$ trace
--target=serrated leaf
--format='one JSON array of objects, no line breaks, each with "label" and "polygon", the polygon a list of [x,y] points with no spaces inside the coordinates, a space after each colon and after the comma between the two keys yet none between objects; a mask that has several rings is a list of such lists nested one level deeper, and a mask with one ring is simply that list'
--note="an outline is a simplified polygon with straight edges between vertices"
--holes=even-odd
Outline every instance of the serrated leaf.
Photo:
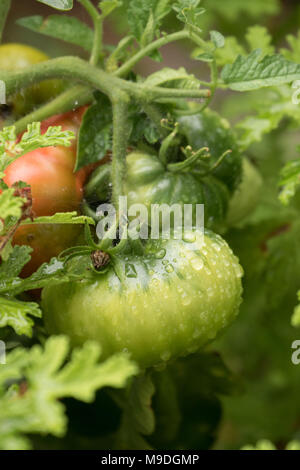
[{"label": "serrated leaf", "polygon": [[131,30],[133,34],[139,42],[143,35],[147,24],[149,20],[149,17],[151,10],[153,13],[156,2],[156,0],[149,0],[146,2],[142,0],[133,0],[129,3],[128,12],[128,22]]},{"label": "serrated leaf", "polygon": [[74,133],[70,131],[62,131],[61,126],[50,126],[45,133],[41,133],[41,122],[34,122],[27,125],[27,129],[22,136],[20,141],[18,143],[15,130],[15,126],[9,126],[0,131],[0,171],[3,171],[14,159],[39,148],[51,146],[62,146],[69,147],[72,141],[75,137]]},{"label": "serrated leaf", "polygon": [[152,42],[155,36],[156,25],[153,12],[151,11],[150,10],[148,21],[145,28],[143,33],[140,39],[140,44],[142,48],[145,47]]},{"label": "serrated leaf", "polygon": [[292,197],[295,195],[296,191],[300,185],[300,159],[296,159],[287,163],[281,171],[280,175],[279,186],[281,190],[279,197],[280,201],[285,205],[288,205]]},{"label": "serrated leaf", "polygon": [[222,71],[221,77],[225,84],[231,89],[237,91],[248,91],[258,89],[263,87],[280,85],[285,83],[289,83],[300,78],[300,65],[286,60],[285,58],[280,55],[266,56],[261,59],[262,51],[258,49],[245,57],[239,55],[234,64],[225,66]]},{"label": "serrated leaf", "polygon": [[214,55],[206,52],[201,52],[203,53],[195,54],[194,53],[193,58],[200,61],[209,63],[213,61],[214,59]]},{"label": "serrated leaf", "polygon": [[122,2],[117,0],[104,0],[99,3],[99,7],[101,10],[101,16],[104,18],[111,14],[115,9],[121,6],[122,6]]},{"label": "serrated leaf", "polygon": [[26,219],[21,225],[28,224],[70,224],[74,225],[76,224],[83,225],[87,222],[90,225],[95,225],[95,221],[90,217],[82,215],[78,216],[77,212],[66,212],[62,213],[57,213],[51,216],[42,216],[35,218],[33,222],[29,219]]},{"label": "serrated leaf", "polygon": [[19,197],[14,196],[15,190],[14,188],[10,188],[2,191],[0,195],[0,209],[1,219],[5,219],[8,217],[13,217],[20,218],[22,213],[22,207],[26,199]]},{"label": "serrated leaf", "polygon": [[280,53],[288,60],[290,60],[294,62],[299,62],[300,58],[300,31],[299,29],[297,36],[289,35],[285,38],[290,47],[290,49],[288,49],[284,48],[280,49]]},{"label": "serrated leaf", "polygon": [[211,31],[210,34],[211,41],[212,41],[216,48],[223,48],[225,44],[225,39],[223,35],[220,32],[216,31]]},{"label": "serrated leaf", "polygon": [[84,115],[79,134],[77,152],[76,171],[88,164],[100,161],[105,157],[108,151],[112,149],[112,112],[111,105],[108,99],[102,95],[98,95],[97,102],[88,109]]},{"label": "serrated leaf", "polygon": [[92,50],[93,40],[93,30],[75,17],[64,15],[52,15],[46,18],[38,15],[17,19],[16,23],[30,30],[38,33],[65,41],[69,43],[77,45],[89,52]]},{"label": "serrated leaf", "polygon": [[144,437],[153,433],[155,424],[155,417],[151,406],[152,400],[155,390],[150,374],[144,375],[134,379],[130,387],[121,404],[123,411],[122,422],[117,437],[117,442],[121,449],[151,449],[150,445],[145,441]]},{"label": "serrated leaf", "polygon": [[53,8],[56,9],[64,11],[71,10],[73,7],[73,0],[37,0],[37,1]]},{"label": "serrated leaf", "polygon": [[200,6],[199,7],[201,0],[178,0],[173,6],[174,11],[177,13],[177,18],[181,21],[189,25],[198,26],[199,18],[206,10]]},{"label": "serrated leaf", "polygon": [[249,46],[250,51],[257,49],[261,49],[263,55],[269,55],[274,54],[275,48],[272,44],[272,38],[268,31],[265,27],[258,25],[254,25],[256,26],[249,27],[245,37]]},{"label": "serrated leaf", "polygon": [[223,66],[227,64],[231,64],[235,61],[237,56],[246,54],[246,52],[244,48],[238,41],[235,37],[234,37],[228,36],[230,37],[226,37],[225,46],[221,49],[217,49],[215,52],[215,56],[217,63],[219,66]]},{"label": "serrated leaf", "polygon": [[144,85],[151,87],[158,86],[163,86],[177,88],[187,88],[192,89],[197,88],[200,86],[199,82],[195,76],[189,73],[182,67],[176,70],[166,67],[148,76],[144,82]]},{"label": "serrated leaf", "polygon": [[21,246],[16,245],[13,248],[8,259],[4,263],[3,259],[0,265],[0,280],[8,279],[12,278],[17,277],[26,263],[30,261],[30,253],[32,252],[32,248],[28,246]]},{"label": "serrated leaf", "polygon": [[[60,438],[66,433],[67,419],[64,406],[59,400],[65,397],[71,397],[88,402],[93,401],[96,390],[105,386],[120,388],[124,387],[128,379],[137,373],[137,367],[124,353],[113,356],[104,362],[99,363],[101,348],[97,343],[87,342],[82,348],[74,349],[69,361],[70,347],[68,338],[63,336],[53,336],[45,342],[44,347],[37,345],[29,349],[18,348],[8,355],[6,367],[0,369],[0,433],[0,449],[6,448],[13,442],[17,442],[21,449],[24,444],[27,448],[29,443],[25,439],[26,433],[50,433]],[[25,380],[26,386],[25,392],[21,394],[17,385],[6,392],[4,385],[9,378],[15,381]]]},{"label": "serrated leaf", "polygon": [[[128,21],[131,31],[139,43],[145,34],[146,29],[148,30],[146,35],[148,39],[152,34],[152,38],[157,33],[164,17],[168,14],[171,9],[171,0],[149,0],[146,2],[143,0],[130,0],[128,8]],[[145,38],[144,43],[145,45]]]},{"label": "serrated leaf", "polygon": [[30,316],[41,318],[42,314],[38,304],[30,302],[24,302],[14,299],[10,299],[0,296],[0,328],[9,326],[13,328],[15,332],[19,335],[25,335],[31,338],[32,334],[32,328],[34,324],[33,320]]},{"label": "serrated leaf", "polygon": [[272,116],[270,112],[270,115],[267,115],[250,116],[239,122],[236,126],[236,128],[242,131],[242,135],[240,136],[238,142],[240,148],[244,150],[248,148],[255,142],[260,142],[265,134],[269,133],[278,126],[281,117],[275,114]]}]

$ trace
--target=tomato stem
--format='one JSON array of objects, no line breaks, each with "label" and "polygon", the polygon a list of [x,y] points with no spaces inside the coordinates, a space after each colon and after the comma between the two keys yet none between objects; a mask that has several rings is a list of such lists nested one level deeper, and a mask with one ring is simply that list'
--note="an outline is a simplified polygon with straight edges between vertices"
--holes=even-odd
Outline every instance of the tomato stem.
[{"label": "tomato stem", "polygon": [[102,50],[103,22],[102,16],[95,6],[92,4],[90,0],[79,0],[79,1],[88,13],[91,18],[92,18],[94,26],[94,37],[92,51],[90,59],[90,63],[93,65],[97,65],[100,58],[102,54]]},{"label": "tomato stem", "polygon": [[124,180],[126,173],[126,157],[128,141],[131,128],[128,113],[128,107],[130,103],[130,97],[125,93],[120,91],[112,98],[113,116],[113,140],[112,163],[111,175],[112,187],[112,201],[118,213],[119,207],[119,197],[123,195],[124,187]]},{"label": "tomato stem", "polygon": [[81,106],[91,102],[93,98],[92,91],[88,88],[82,85],[76,85],[63,93],[48,103],[22,118],[15,123],[16,133],[18,134],[24,131],[27,127],[27,125],[33,122],[39,122],[44,120],[58,113],[63,113]]}]

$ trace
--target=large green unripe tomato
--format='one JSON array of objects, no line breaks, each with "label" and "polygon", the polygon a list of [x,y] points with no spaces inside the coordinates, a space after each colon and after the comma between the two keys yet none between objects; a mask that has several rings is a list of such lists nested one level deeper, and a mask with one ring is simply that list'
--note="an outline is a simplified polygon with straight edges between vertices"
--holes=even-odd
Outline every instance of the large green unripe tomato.
[{"label": "large green unripe tomato", "polygon": [[[10,71],[21,70],[37,63],[49,60],[49,57],[45,54],[37,49],[26,45],[14,43],[0,45],[0,70]],[[62,82],[58,80],[48,80],[42,82],[27,89],[11,98],[8,104],[12,103],[14,113],[18,115],[22,115],[31,110],[35,106],[47,101],[56,96],[63,88]]]},{"label": "large green unripe tomato", "polygon": [[252,163],[247,158],[243,158],[243,171],[242,180],[240,184],[233,195],[232,199],[230,200],[227,218],[227,222],[229,226],[233,226],[237,224],[253,212],[256,207],[260,197],[262,188],[263,181],[261,175]]},{"label": "large green unripe tomato", "polygon": [[163,164],[156,155],[145,154],[137,151],[127,155],[127,175],[124,190],[128,198],[128,206],[138,203],[144,204],[150,214],[151,204],[204,204],[205,218],[205,227],[218,231],[222,227],[227,211],[229,199],[229,194],[225,185],[219,180],[212,176],[208,176],[204,177],[200,176],[196,169],[191,169],[186,171],[178,172],[169,171]]},{"label": "large green unripe tomato", "polygon": [[231,154],[227,155],[220,165],[214,170],[213,175],[224,183],[232,193],[235,190],[240,182],[242,169],[242,159],[228,121],[220,116],[215,112],[207,108],[205,111],[198,115],[186,116],[179,117],[180,128],[181,132],[185,135],[189,144],[196,150],[204,147],[208,147],[213,161],[216,162],[223,153],[228,150],[232,150]]},{"label": "large green unripe tomato", "polygon": [[182,240],[149,240],[145,247],[145,252],[143,256],[119,254],[113,257],[106,273],[99,274],[95,273],[89,280],[83,280],[46,287],[42,292],[42,306],[46,327],[49,333],[66,334],[70,337],[73,345],[81,345],[88,340],[97,340],[101,345],[104,358],[120,351],[128,351],[134,359],[143,367],[148,367],[173,358],[194,352],[211,340],[233,320],[237,314],[241,300],[242,288],[241,284],[242,270],[236,258],[227,244],[219,235],[206,231],[203,241],[198,230],[194,229],[186,232]]}]

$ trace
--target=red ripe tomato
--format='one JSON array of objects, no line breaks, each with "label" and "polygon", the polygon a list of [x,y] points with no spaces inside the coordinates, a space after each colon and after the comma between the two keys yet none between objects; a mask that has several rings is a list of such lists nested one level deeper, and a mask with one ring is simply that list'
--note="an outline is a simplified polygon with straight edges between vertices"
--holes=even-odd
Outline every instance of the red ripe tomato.
[{"label": "red ripe tomato", "polygon": [[22,156],[9,165],[5,171],[4,181],[9,187],[15,183],[21,181],[28,183],[31,187],[33,203],[33,216],[40,216],[52,215],[58,212],[62,212],[78,210],[82,199],[82,179],[73,173],[74,161],[74,152],[70,149],[59,147],[49,147],[36,150]]},{"label": "red ripe tomato", "polygon": [[[10,164],[5,171],[4,181],[9,187],[17,182],[22,181],[30,185],[32,194],[32,211],[34,216],[49,216],[59,212],[79,211],[83,195],[83,186],[88,174],[88,170],[84,169],[78,172],[73,172],[76,156],[76,139],[70,148],[60,147],[53,147],[41,148],[23,155]],[[33,251],[31,260],[25,268],[22,274],[28,275],[35,271],[43,262],[49,261],[51,257],[56,256],[64,249],[76,242],[81,229],[77,226],[55,225],[28,225],[19,227],[14,237],[13,243],[19,245],[26,244],[32,247]],[[62,126],[62,130],[71,130],[77,135],[85,108],[81,108],[77,111],[54,116],[42,123],[41,127],[43,134],[51,126]]]}]

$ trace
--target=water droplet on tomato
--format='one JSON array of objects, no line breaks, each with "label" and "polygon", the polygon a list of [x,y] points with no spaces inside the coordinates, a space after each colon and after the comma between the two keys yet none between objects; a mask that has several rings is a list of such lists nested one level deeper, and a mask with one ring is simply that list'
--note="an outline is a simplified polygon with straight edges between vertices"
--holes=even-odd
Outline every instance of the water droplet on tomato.
[{"label": "water droplet on tomato", "polygon": [[191,260],[191,265],[196,271],[200,271],[203,268],[204,264],[203,260],[200,258],[195,258]]},{"label": "water droplet on tomato", "polygon": [[125,269],[125,273],[128,278],[135,278],[137,277],[137,273],[135,268],[133,264],[126,264]]},{"label": "water droplet on tomato", "polygon": [[169,273],[172,273],[174,270],[173,266],[171,264],[167,264],[169,265],[165,266],[165,270]]},{"label": "water droplet on tomato", "polygon": [[164,258],[165,254],[166,254],[166,250],[164,249],[159,250],[155,255],[156,260],[157,259],[161,259]]},{"label": "water droplet on tomato", "polygon": [[187,306],[190,305],[191,301],[191,299],[189,295],[185,292],[184,292],[181,297],[182,304],[183,306]]},{"label": "water droplet on tomato", "polygon": [[194,243],[196,239],[195,233],[191,232],[185,232],[183,235],[183,241],[187,243]]}]

